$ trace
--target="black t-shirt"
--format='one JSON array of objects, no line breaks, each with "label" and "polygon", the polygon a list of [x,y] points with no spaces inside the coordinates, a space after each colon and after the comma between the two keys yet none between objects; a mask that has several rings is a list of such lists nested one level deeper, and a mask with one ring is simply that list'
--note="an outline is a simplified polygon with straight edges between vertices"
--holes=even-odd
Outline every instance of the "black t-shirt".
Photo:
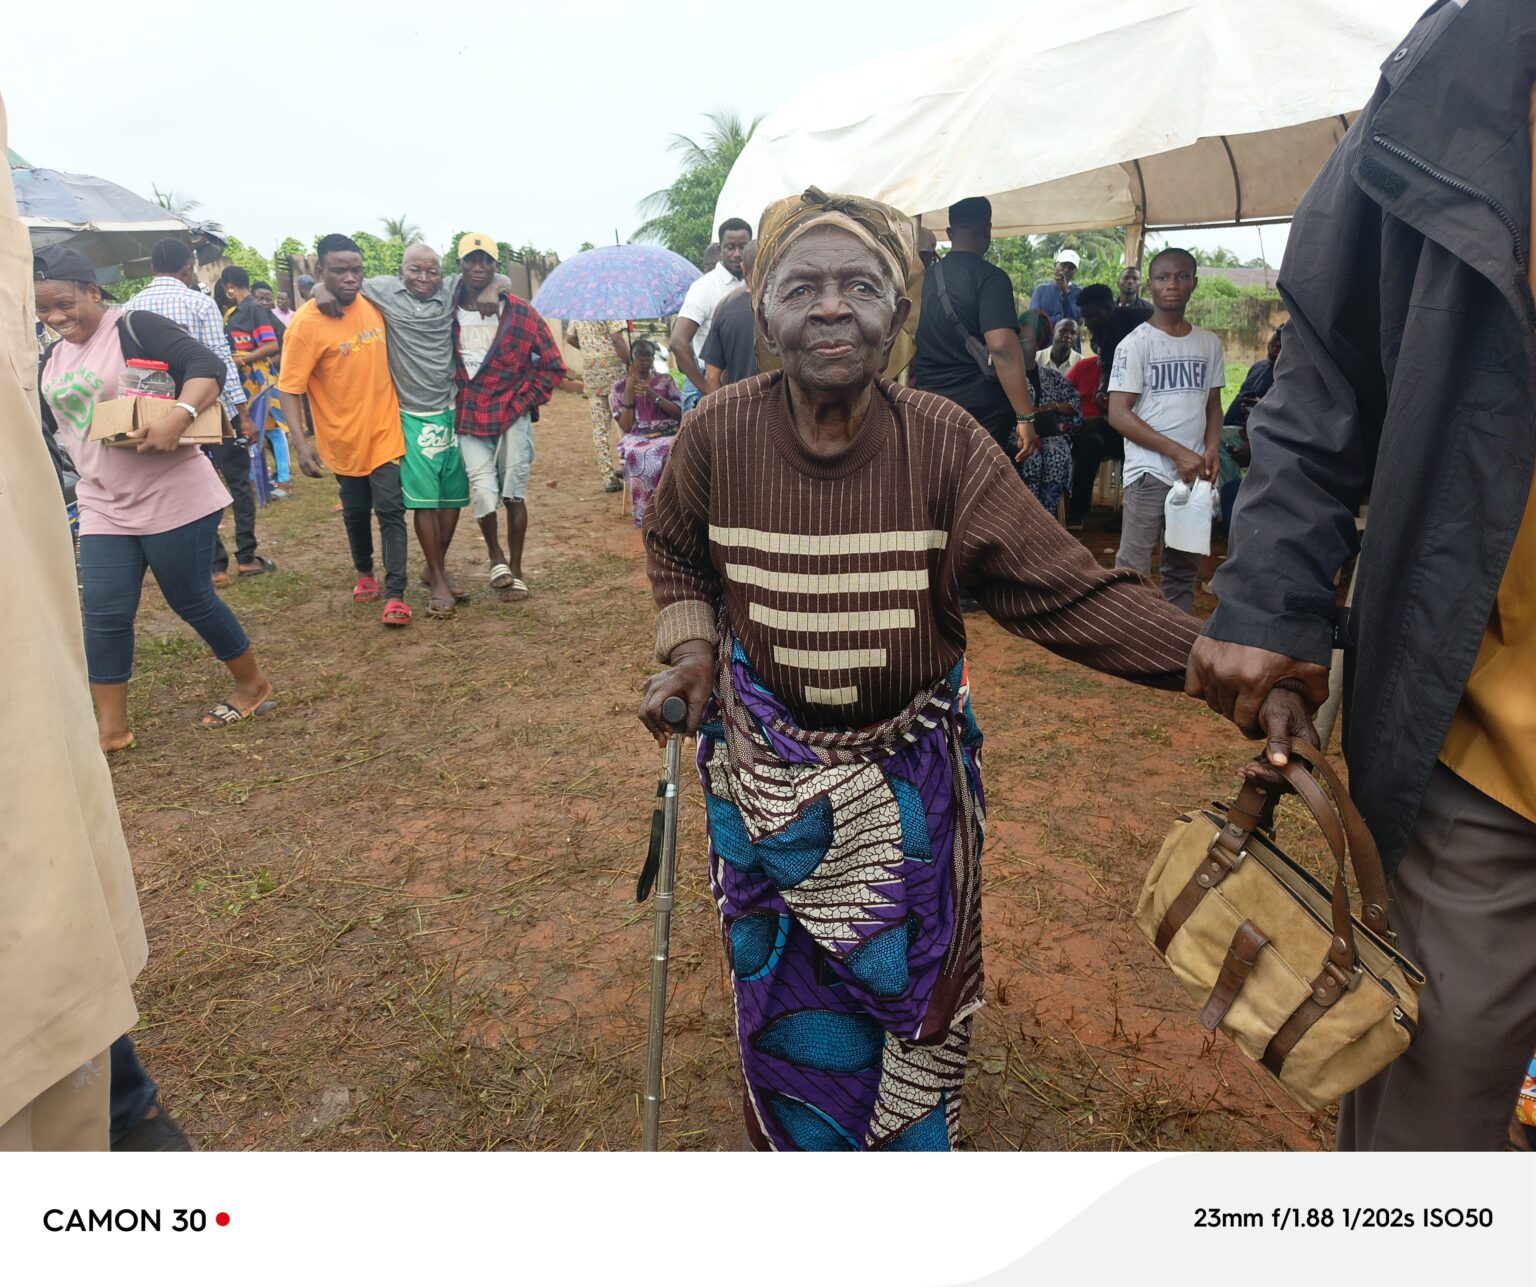
[{"label": "black t-shirt", "polygon": [[1094,330],[1093,337],[1097,343],[1102,372],[1112,371],[1115,348],[1123,339],[1153,316],[1153,306],[1148,302],[1139,300],[1136,304],[1126,305],[1117,304],[1112,313],[1110,321],[1102,328],[1103,333]]},{"label": "black t-shirt", "polygon": [[755,342],[755,319],[750,293],[744,289],[731,294],[717,306],[702,354],[704,364],[720,367],[723,371],[722,384],[730,384],[757,374],[758,370]]},{"label": "black t-shirt", "polygon": [[912,375],[918,387],[941,394],[975,414],[1008,406],[1008,399],[999,382],[984,375],[942,307],[937,281],[939,263],[956,318],[967,333],[983,340],[986,330],[1017,330],[1012,283],[1004,271],[972,252],[952,251],[925,272]]}]

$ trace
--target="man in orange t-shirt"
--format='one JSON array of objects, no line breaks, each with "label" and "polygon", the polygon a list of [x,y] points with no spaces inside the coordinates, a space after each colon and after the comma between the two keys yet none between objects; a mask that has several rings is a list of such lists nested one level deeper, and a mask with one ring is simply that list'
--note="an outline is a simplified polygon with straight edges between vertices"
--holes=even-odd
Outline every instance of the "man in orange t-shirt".
[{"label": "man in orange t-shirt", "polygon": [[298,433],[293,444],[301,468],[307,476],[321,477],[321,460],[337,475],[345,525],[358,579],[353,592],[355,602],[373,602],[381,596],[375,576],[371,516],[376,514],[383,548],[386,602],[381,620],[388,626],[409,626],[412,614],[404,601],[407,572],[407,539],[399,463],[405,452],[398,404],[389,368],[384,317],[360,292],[364,276],[361,252],[352,239],[333,233],[318,242],[319,267],[324,284],[344,310],[340,318],[325,317],[311,299],[296,312],[284,340],[278,392],[289,424],[304,424],[301,395],[309,395],[315,442]]}]

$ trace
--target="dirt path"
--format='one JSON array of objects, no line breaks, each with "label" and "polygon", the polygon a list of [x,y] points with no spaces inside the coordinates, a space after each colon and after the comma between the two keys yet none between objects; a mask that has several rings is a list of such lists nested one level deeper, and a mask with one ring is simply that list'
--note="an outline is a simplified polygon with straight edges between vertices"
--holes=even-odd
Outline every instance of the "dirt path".
[{"label": "dirt path", "polygon": [[[301,480],[296,499],[260,514],[263,549],[282,569],[227,592],[279,686],[280,712],[245,728],[210,735],[191,726],[198,710],[222,696],[217,666],[153,593],[147,593],[131,707],[141,748],[113,763],[153,951],[139,989],[144,1026],[135,1034],[167,1104],[202,1148],[635,1148],[647,1004],[649,919],[633,902],[634,875],[645,850],[658,756],[632,716],[649,663],[653,618],[638,537],[613,496],[598,491],[584,404],[560,393],[539,426],[526,571],[534,596],[509,605],[488,588],[478,537],[466,516],[454,548],[453,569],[476,598],[450,623],[419,616],[408,631],[386,633],[373,611],[355,607],[333,484]],[[1172,815],[1223,793],[1242,745],[1230,728],[1181,697],[1142,691],[1074,668],[980,620],[974,627],[971,674],[986,745],[989,824],[985,913],[989,1003],[977,1021],[963,1125],[972,1148],[1311,1148],[1325,1140],[1326,1124],[1291,1107],[1220,1039],[1209,1039],[1128,918],[1144,871]],[[730,1001],[705,870],[701,799],[694,786],[684,793],[668,1055],[667,1146],[733,1148],[740,1132]],[[1099,531],[1087,540],[1097,555],[1115,539]]]}]

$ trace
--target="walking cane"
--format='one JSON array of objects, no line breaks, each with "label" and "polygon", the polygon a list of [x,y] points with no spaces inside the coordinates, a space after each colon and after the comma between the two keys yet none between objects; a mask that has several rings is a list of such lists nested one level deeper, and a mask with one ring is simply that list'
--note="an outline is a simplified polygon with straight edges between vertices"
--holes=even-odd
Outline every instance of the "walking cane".
[{"label": "walking cane", "polygon": [[682,698],[673,695],[662,704],[662,718],[672,730],[666,746],[664,776],[658,783],[648,854],[637,883],[636,901],[643,902],[655,887],[655,915],[653,939],[651,997],[643,1118],[643,1151],[657,1151],[662,1088],[662,1065],[671,921],[675,892],[678,786],[682,733],[688,709]]}]

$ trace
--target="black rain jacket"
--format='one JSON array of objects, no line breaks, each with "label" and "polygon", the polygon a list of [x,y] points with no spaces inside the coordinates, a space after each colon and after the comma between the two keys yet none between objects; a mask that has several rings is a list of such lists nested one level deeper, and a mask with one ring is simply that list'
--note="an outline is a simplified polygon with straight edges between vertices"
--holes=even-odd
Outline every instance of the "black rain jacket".
[{"label": "black rain jacket", "polygon": [[1297,210],[1278,284],[1291,316],[1273,388],[1249,420],[1253,460],[1232,522],[1236,551],[1214,580],[1220,603],[1205,634],[1327,665],[1336,636],[1335,575],[1359,545],[1354,518],[1363,499],[1370,503],[1352,610],[1338,635],[1347,657],[1344,731],[1352,791],[1392,872],[1399,862],[1482,639],[1530,491],[1536,448],[1532,395],[1536,360],[1536,310],[1527,281],[1531,211],[1530,104],[1536,72],[1536,4],[1529,0],[1473,0],[1463,9],[1447,0],[1433,7],[1383,65],[1380,84]]}]

